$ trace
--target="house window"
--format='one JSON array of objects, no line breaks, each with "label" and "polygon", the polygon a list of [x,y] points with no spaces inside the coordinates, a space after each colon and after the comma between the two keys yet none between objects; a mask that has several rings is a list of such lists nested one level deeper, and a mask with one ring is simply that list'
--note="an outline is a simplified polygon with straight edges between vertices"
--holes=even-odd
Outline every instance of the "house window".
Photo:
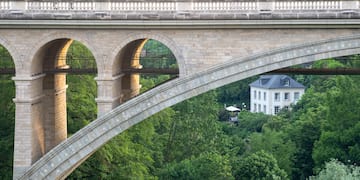
[{"label": "house window", "polygon": [[290,79],[286,78],[284,81],[284,86],[286,87],[290,86]]},{"label": "house window", "polygon": [[261,92],[259,90],[258,95],[258,99],[261,100]]},{"label": "house window", "polygon": [[274,95],[275,98],[275,101],[280,101],[280,93],[275,93],[275,97]]},{"label": "house window", "polygon": [[257,97],[257,93],[255,89],[254,94],[254,99],[258,98]]},{"label": "house window", "polygon": [[261,112],[261,106],[262,105],[258,104],[258,112]]},{"label": "house window", "polygon": [[275,106],[274,109],[274,114],[278,114],[278,113],[280,109],[280,107],[279,106]]},{"label": "house window", "polygon": [[256,112],[257,110],[257,106],[255,102],[254,107],[254,111],[252,112]]},{"label": "house window", "polygon": [[266,115],[266,105],[264,105],[263,107],[263,111]]},{"label": "house window", "polygon": [[284,100],[287,101],[291,98],[289,97],[290,95],[287,91],[284,95]]},{"label": "house window", "polygon": [[284,106],[284,108],[285,110],[289,110],[289,106]]},{"label": "house window", "polygon": [[294,95],[294,99],[295,101],[299,100],[300,93],[299,92],[295,92]]},{"label": "house window", "polygon": [[263,96],[264,101],[266,101],[266,91],[265,93],[264,91]]}]

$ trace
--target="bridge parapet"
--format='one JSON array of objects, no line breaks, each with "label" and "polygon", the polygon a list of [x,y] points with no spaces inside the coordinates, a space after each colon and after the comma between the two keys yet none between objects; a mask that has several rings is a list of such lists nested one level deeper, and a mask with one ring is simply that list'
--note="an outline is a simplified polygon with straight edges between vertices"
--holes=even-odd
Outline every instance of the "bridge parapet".
[{"label": "bridge parapet", "polygon": [[[78,1],[50,1],[38,1],[34,0],[24,1],[0,1],[0,11],[2,11],[0,18],[5,19],[55,19],[59,18],[66,19],[100,19],[104,18],[111,19],[185,19],[199,19],[286,19],[290,18],[294,19],[319,18],[352,18],[360,16],[359,0],[347,1],[348,0],[336,1],[331,0],[325,1],[264,1],[214,1],[210,0],[204,1],[160,1],[156,0],[148,1],[120,1],[116,0],[108,1],[92,1],[88,0]],[[66,16],[51,16],[54,14],[62,14],[66,13]],[[152,13],[150,17],[140,15]]]}]

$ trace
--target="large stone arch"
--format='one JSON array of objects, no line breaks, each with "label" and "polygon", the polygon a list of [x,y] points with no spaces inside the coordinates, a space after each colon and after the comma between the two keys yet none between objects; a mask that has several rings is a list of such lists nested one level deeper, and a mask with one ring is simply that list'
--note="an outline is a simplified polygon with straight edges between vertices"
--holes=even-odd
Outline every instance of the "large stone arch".
[{"label": "large stone arch", "polygon": [[61,57],[65,57],[73,40],[78,40],[88,48],[91,44],[88,38],[77,33],[57,32],[51,32],[39,37],[39,41],[35,43],[33,47],[29,47],[21,53],[28,54],[24,63],[25,67],[21,71],[14,79],[16,82],[16,96],[15,100],[16,106],[16,117],[14,165],[14,177],[15,177],[40,158],[47,152],[55,146],[67,138],[67,102],[66,91],[67,87],[66,80],[66,74],[62,73],[60,74],[44,73],[44,69],[63,68],[67,68],[66,61],[60,61]]},{"label": "large stone arch", "polygon": [[52,150],[32,166],[21,178],[22,179],[64,178],[83,161],[109,140],[120,133],[150,116],[168,107],[185,100],[218,87],[252,76],[285,67],[327,58],[351,55],[360,52],[360,36],[353,36],[349,37],[339,38],[325,41],[309,43],[270,51],[243,58],[239,58],[210,68],[202,72],[179,78],[157,87],[134,98],[114,109],[82,129],[66,141],[60,144]]},{"label": "large stone arch", "polygon": [[139,77],[138,75],[131,75],[122,73],[121,70],[123,67],[125,60],[129,60],[128,65],[135,66],[133,59],[135,54],[132,53],[138,52],[137,55],[140,55],[140,52],[147,39],[152,39],[158,41],[166,46],[171,50],[174,55],[179,66],[180,76],[185,76],[185,61],[181,52],[181,51],[173,40],[161,34],[157,34],[149,32],[147,33],[133,33],[119,40],[120,43],[116,46],[108,56],[106,55],[109,59],[103,58],[105,63],[107,62],[107,65],[103,68],[107,70],[103,73],[99,73],[96,79],[98,84],[98,97],[96,100],[98,104],[98,114],[101,115],[120,105],[120,104],[138,94],[140,90]]},{"label": "large stone arch", "polygon": [[29,72],[27,72],[30,76],[32,67],[36,61],[36,55],[40,49],[53,41],[60,39],[63,39],[74,40],[78,41],[89,49],[93,55],[95,59],[98,71],[98,72],[101,71],[102,63],[101,55],[98,51],[94,44],[97,43],[92,41],[87,37],[87,36],[80,32],[64,31],[56,31],[44,35],[41,37],[39,37],[39,41],[36,42],[31,49],[30,48],[26,54],[28,55],[29,59],[28,63],[26,65]]},{"label": "large stone arch", "polygon": [[110,64],[114,65],[117,60],[117,56],[120,51],[130,43],[137,40],[144,39],[152,39],[160,42],[166,46],[171,50],[174,55],[179,66],[179,77],[184,76],[187,74],[185,60],[181,50],[178,46],[175,41],[165,35],[152,33],[150,32],[146,32],[148,33],[134,33],[129,35],[120,41],[121,43],[114,49],[112,54],[110,57],[112,58]]}]

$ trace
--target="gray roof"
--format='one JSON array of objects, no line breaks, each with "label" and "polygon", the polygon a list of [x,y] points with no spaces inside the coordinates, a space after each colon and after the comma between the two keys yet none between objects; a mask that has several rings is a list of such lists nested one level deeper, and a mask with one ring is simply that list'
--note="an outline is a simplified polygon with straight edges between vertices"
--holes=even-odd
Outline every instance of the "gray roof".
[{"label": "gray roof", "polygon": [[286,75],[261,75],[259,79],[255,81],[250,84],[249,83],[250,87],[255,87],[267,89],[271,89],[288,88],[305,88],[305,86],[299,83],[290,77]]}]

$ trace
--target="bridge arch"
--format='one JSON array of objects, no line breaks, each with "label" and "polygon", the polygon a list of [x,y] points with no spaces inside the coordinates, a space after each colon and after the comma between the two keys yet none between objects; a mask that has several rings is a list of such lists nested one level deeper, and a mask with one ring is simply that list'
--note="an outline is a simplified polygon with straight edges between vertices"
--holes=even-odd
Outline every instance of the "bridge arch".
[{"label": "bridge arch", "polygon": [[101,71],[101,67],[102,62],[98,59],[101,59],[101,56],[98,51],[94,44],[96,43],[94,42],[93,42],[85,35],[77,33],[67,32],[52,32],[39,38],[40,40],[36,42],[30,50],[29,48],[27,53],[29,58],[29,63],[27,64],[29,72],[27,72],[30,76],[35,74],[38,73],[36,67],[40,67],[42,66],[38,64],[39,59],[37,56],[39,52],[39,51],[50,43],[60,39],[67,40],[75,40],[79,42],[89,49],[93,56],[94,56],[97,66],[98,72]]},{"label": "bridge arch", "polygon": [[75,134],[66,141],[57,146],[36,163],[23,175],[21,179],[53,178],[58,177],[63,178],[68,174],[95,151],[113,137],[150,116],[160,111],[165,108],[210,90],[251,76],[286,67],[327,58],[345,56],[360,53],[360,36],[352,36],[350,37],[338,38],[329,40],[298,45],[266,52],[243,58],[239,58],[213,67],[205,71],[181,77],[177,79],[157,87],[134,98],[116,108],[110,112],[99,118]]},{"label": "bridge arch", "polygon": [[166,36],[161,34],[147,33],[133,33],[124,38],[121,42],[114,50],[111,56],[112,57],[114,57],[110,63],[112,64],[116,64],[117,59],[118,55],[121,51],[123,49],[129,44],[132,42],[143,39],[152,39],[158,41],[168,47],[174,55],[179,66],[179,77],[187,75],[186,68],[185,60],[181,50],[174,40]]},{"label": "bridge arch", "polygon": [[[125,70],[138,69],[142,69],[142,65],[140,61],[142,60],[142,54],[144,48],[149,41],[150,44],[150,41],[159,43],[166,47],[171,53],[175,58],[175,62],[177,66],[181,66],[182,66],[176,58],[178,57],[182,58],[180,53],[174,42],[167,38],[160,35],[146,34],[134,34],[136,35],[131,35],[121,42],[119,46],[113,51],[112,57],[114,57],[110,63],[111,66],[109,66],[111,73],[110,72],[111,77],[102,79],[103,77],[97,79],[100,86],[105,87],[100,89],[99,90],[99,98],[97,99],[100,104],[107,104],[107,105],[100,107],[99,110],[102,114],[116,107],[122,103],[139,94],[141,88],[140,79],[140,75],[136,73],[131,73]],[[170,59],[166,58],[170,63]],[[171,50],[174,49],[175,53]],[[145,68],[148,68],[145,64]],[[171,48],[167,46],[168,44]],[[182,68],[180,67],[180,72]]]},{"label": "bridge arch", "polygon": [[[31,59],[28,69],[29,76],[23,77],[16,77],[17,88],[16,103],[16,120],[17,124],[22,124],[23,131],[17,131],[18,136],[15,137],[14,173],[21,171],[35,162],[54,147],[58,144],[66,139],[68,134],[67,125],[67,97],[66,93],[67,89],[66,73],[59,73],[59,70],[69,68],[67,60],[68,58],[68,52],[74,40],[69,38],[60,38],[47,41],[39,47],[39,43],[34,47],[38,47],[30,57]],[[20,153],[16,154],[16,152],[21,152],[28,155],[25,159]]]}]

